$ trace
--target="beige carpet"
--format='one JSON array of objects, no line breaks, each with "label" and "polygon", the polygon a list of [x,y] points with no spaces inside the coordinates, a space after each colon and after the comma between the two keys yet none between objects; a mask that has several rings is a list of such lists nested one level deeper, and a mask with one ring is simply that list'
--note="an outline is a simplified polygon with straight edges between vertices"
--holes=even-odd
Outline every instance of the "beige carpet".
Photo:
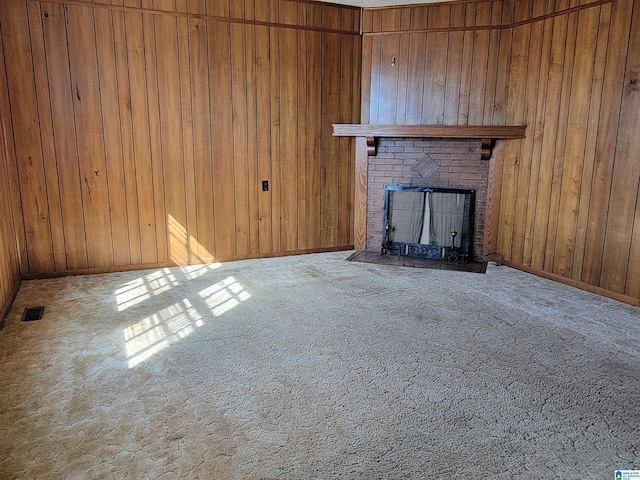
[{"label": "beige carpet", "polygon": [[[233,479],[546,478],[612,479],[614,470],[640,468],[640,310],[504,267],[490,266],[486,275],[345,262],[351,252],[336,253],[128,273],[25,282],[0,337],[0,479],[28,479],[168,479],[172,478]],[[29,323],[19,323],[24,307],[45,305],[44,319]]]}]

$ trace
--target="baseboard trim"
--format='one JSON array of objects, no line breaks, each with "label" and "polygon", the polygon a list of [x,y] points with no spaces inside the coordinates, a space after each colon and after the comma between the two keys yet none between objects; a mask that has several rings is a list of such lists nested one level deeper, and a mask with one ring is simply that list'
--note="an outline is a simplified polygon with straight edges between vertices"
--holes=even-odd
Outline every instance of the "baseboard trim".
[{"label": "baseboard trim", "polygon": [[504,260],[503,264],[516,269],[567,285],[605,297],[635,306],[640,306],[640,299],[610,291],[600,287],[595,286],[556,274],[537,269],[506,260]]},{"label": "baseboard trim", "polygon": [[[86,269],[23,275],[21,280],[29,280],[59,278],[69,276],[90,275],[154,269],[176,267],[186,265],[179,265],[174,262],[165,262],[161,263],[129,265],[100,268],[96,268]],[[236,261],[266,258],[275,258],[299,255],[319,253],[326,253],[353,250],[354,245],[347,245],[343,246],[319,248],[280,252],[265,254],[258,254],[240,257],[224,258],[218,258],[208,263],[214,263]],[[193,262],[193,266],[204,262]]]}]

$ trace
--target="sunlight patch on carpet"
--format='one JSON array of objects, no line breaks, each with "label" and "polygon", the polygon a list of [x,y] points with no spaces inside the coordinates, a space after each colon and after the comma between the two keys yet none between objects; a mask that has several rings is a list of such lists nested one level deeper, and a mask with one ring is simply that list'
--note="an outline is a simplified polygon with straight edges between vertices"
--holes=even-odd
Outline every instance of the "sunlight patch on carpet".
[{"label": "sunlight patch on carpet", "polygon": [[186,337],[204,325],[204,320],[188,299],[182,300],[124,329],[125,349],[128,360],[128,367],[132,368],[168,347],[169,345]]},{"label": "sunlight patch on carpet", "polygon": [[242,284],[236,280],[232,275],[225,279],[199,292],[200,297],[204,300],[214,317],[217,317],[234,308],[251,297],[251,296]]},{"label": "sunlight patch on carpet", "polygon": [[166,268],[154,272],[122,285],[116,289],[115,293],[117,306],[118,311],[123,311],[153,297],[161,294],[179,285],[179,283],[170,269]]}]

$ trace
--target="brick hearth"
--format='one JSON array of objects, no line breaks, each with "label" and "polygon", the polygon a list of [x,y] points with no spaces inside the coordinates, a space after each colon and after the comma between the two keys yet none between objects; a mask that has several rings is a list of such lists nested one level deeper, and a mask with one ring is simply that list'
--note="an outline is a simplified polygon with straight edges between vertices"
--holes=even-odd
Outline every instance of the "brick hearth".
[{"label": "brick hearth", "polygon": [[[392,185],[467,188],[476,190],[474,238],[474,254],[476,258],[482,256],[484,237],[484,230],[488,181],[489,162],[481,159],[481,140],[382,138],[378,142],[377,156],[369,157],[368,172],[367,211],[367,230],[366,247],[368,251],[379,251],[382,242],[384,195],[385,186]],[[425,168],[425,164],[431,164],[432,168]],[[429,175],[425,179],[422,175]]]}]

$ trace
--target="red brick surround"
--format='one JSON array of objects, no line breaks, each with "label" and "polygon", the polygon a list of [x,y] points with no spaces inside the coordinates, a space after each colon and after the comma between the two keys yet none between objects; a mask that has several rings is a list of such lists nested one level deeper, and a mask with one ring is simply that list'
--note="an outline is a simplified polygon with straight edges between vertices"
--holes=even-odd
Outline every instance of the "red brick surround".
[{"label": "red brick surround", "polygon": [[[378,142],[377,155],[369,158],[368,169],[367,212],[367,239],[366,248],[370,251],[380,251],[383,227],[384,190],[386,185],[400,185],[465,188],[476,189],[474,239],[474,256],[477,258],[483,255],[484,231],[488,182],[489,162],[481,159],[481,142],[476,140],[382,138]],[[415,163],[427,154],[438,166],[428,178],[424,178],[413,168]]]}]

